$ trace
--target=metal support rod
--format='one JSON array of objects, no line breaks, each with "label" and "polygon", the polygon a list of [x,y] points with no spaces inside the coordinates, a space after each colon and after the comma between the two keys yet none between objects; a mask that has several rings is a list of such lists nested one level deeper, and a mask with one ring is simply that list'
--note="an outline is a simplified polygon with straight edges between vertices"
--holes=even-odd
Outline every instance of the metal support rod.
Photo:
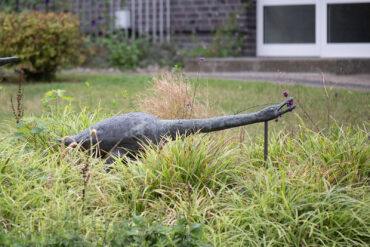
[{"label": "metal support rod", "polygon": [[143,35],[143,4],[142,0],[138,0],[138,27],[139,37],[141,38]]},{"label": "metal support rod", "polygon": [[264,161],[266,165],[267,168],[267,164],[268,148],[268,121],[265,121],[264,124]]},{"label": "metal support rod", "polygon": [[166,0],[166,41],[169,42],[170,42],[170,0]]},{"label": "metal support rod", "polygon": [[135,13],[136,10],[135,9],[136,1],[135,0],[131,0],[131,23],[132,35],[131,33],[133,42],[135,39],[136,30],[135,25],[136,18]]},{"label": "metal support rod", "polygon": [[159,15],[159,24],[160,38],[160,42],[163,43],[164,35],[164,13],[163,0],[159,0],[159,5],[160,3],[159,10],[160,14]]},{"label": "metal support rod", "polygon": [[145,3],[145,33],[146,37],[149,37],[150,25],[150,16],[149,12],[150,8],[150,0],[146,0]]},{"label": "metal support rod", "polygon": [[153,12],[152,13],[153,17],[152,18],[153,24],[152,37],[153,43],[156,43],[157,27],[157,5],[156,0],[152,0],[153,2],[153,9],[152,7]]}]

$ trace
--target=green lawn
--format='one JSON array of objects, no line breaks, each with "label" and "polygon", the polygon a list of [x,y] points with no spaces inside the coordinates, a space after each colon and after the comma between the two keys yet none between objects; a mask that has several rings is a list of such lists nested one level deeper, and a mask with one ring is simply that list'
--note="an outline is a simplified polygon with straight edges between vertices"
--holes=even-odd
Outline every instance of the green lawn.
[{"label": "green lawn", "polygon": [[[114,75],[59,75],[57,82],[27,84],[24,88],[26,122],[16,126],[10,112],[9,97],[17,91],[17,85],[3,84],[0,93],[1,124],[0,137],[0,246],[162,246],[354,246],[367,246],[370,241],[369,148],[368,142],[369,92],[327,89],[331,99],[327,102],[324,89],[248,82],[217,80],[193,80],[202,96],[208,98],[215,113],[232,114],[253,106],[281,102],[284,98],[281,92],[286,91],[295,98],[297,109],[292,113],[284,115],[278,123],[272,122],[269,138],[269,157],[266,164],[263,160],[263,126],[259,124],[246,127],[248,135],[243,135],[241,128],[214,134],[193,135],[165,142],[161,147],[146,147],[141,157],[136,160],[117,161],[109,174],[104,169],[104,159],[95,157],[93,152],[85,152],[61,146],[56,140],[62,136],[74,134],[109,116],[137,110],[136,99],[151,86],[149,77]],[[41,101],[46,92],[54,89],[66,90],[65,95],[75,98],[72,105],[52,102],[43,105],[51,107],[43,114]],[[259,110],[260,106],[247,111]]]},{"label": "green lawn", "polygon": [[[370,92],[350,90],[328,89],[329,100],[328,102],[324,88],[316,88],[297,85],[293,86],[256,82],[244,82],[228,80],[202,79],[195,79],[191,81],[199,88],[199,92],[203,95],[207,95],[212,107],[215,111],[227,114],[233,114],[251,108],[245,112],[256,111],[264,106],[255,107],[253,106],[277,103],[283,100],[282,92],[287,90],[294,99],[297,106],[295,113],[301,117],[309,128],[320,129],[328,127],[328,115],[330,123],[336,122],[340,125],[367,125],[369,120],[370,106],[369,100]],[[104,111],[112,115],[135,111],[138,111],[136,104],[137,94],[143,92],[150,87],[151,78],[143,76],[105,75],[80,75],[71,74],[67,75],[59,75],[57,81],[52,83],[38,83],[24,84],[24,97],[25,115],[40,115],[42,110],[40,101],[46,92],[53,89],[59,89],[66,90],[65,95],[74,98],[74,105],[77,109],[80,104],[93,108],[100,104]],[[0,117],[1,121],[13,119],[10,103],[10,95],[16,96],[17,84],[3,84],[0,93]],[[279,129],[284,126],[291,128],[297,126],[299,121],[295,114],[288,114],[277,124],[271,125]],[[84,84],[87,80],[90,84],[90,89]],[[334,92],[338,92],[338,97],[334,96]]]}]

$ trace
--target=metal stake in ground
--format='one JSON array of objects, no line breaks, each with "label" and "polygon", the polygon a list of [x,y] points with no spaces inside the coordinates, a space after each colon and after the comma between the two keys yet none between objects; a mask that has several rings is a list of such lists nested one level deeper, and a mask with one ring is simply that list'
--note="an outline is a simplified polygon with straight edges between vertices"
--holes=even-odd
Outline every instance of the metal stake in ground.
[{"label": "metal stake in ground", "polygon": [[268,121],[265,121],[264,124],[264,160],[266,167],[267,169],[268,167],[267,163],[268,149]]}]

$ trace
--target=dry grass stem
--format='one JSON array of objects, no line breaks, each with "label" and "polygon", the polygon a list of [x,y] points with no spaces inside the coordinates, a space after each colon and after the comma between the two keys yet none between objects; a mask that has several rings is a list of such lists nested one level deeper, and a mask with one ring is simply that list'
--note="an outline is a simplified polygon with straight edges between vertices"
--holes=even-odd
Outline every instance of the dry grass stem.
[{"label": "dry grass stem", "polygon": [[17,102],[17,106],[16,108],[13,101],[13,97],[10,97],[10,99],[12,111],[13,114],[17,124],[18,124],[23,117],[24,115],[23,96],[22,80],[23,80],[22,76],[23,72],[21,67],[19,70],[19,78],[18,85],[17,98],[16,96]]}]

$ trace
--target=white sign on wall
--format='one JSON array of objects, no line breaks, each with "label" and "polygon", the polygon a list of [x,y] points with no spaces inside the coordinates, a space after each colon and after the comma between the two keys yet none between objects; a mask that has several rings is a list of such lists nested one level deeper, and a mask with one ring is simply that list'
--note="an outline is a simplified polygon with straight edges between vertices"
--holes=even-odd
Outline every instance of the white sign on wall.
[{"label": "white sign on wall", "polygon": [[115,12],[115,28],[118,29],[126,29],[131,27],[131,18],[130,11],[128,10],[120,10]]}]

